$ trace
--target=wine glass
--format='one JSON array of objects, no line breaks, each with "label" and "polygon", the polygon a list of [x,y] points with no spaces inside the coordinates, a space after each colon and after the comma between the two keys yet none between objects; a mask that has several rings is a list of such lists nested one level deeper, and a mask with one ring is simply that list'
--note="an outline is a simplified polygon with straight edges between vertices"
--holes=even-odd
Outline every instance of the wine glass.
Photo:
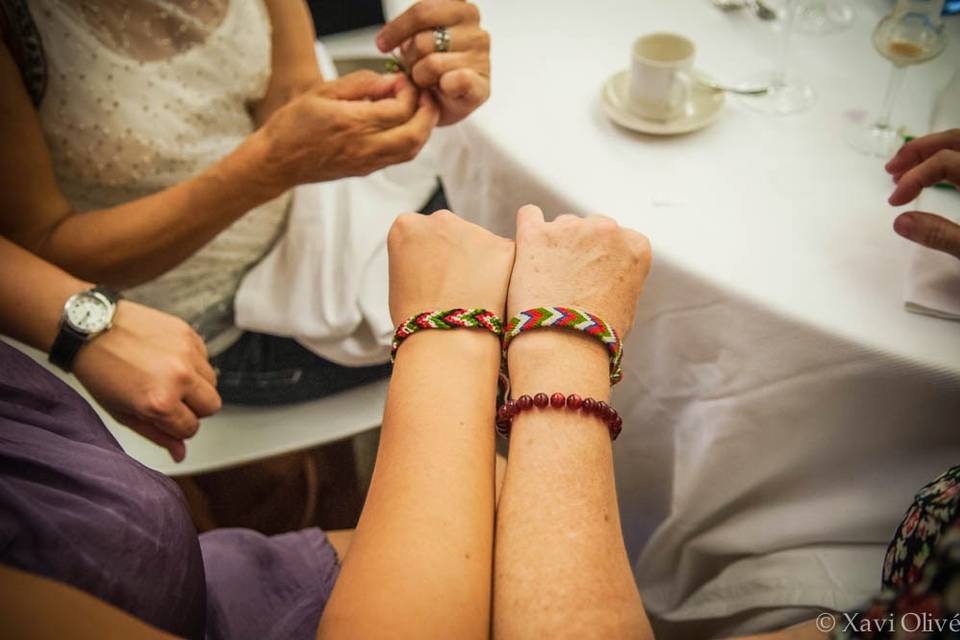
[{"label": "wine glass", "polygon": [[924,63],[936,57],[945,49],[946,41],[940,16],[945,0],[899,0],[894,10],[880,21],[873,33],[872,40],[877,51],[893,63],[879,118],[866,125],[858,123],[849,126],[846,135],[847,143],[861,153],[881,157],[888,157],[900,147],[901,141],[896,128],[891,125],[891,116],[896,97],[908,66]]},{"label": "wine glass", "polygon": [[851,26],[854,20],[855,14],[854,8],[849,0],[800,0],[797,15],[797,30],[803,33],[814,35],[823,35],[843,30]]},{"label": "wine glass", "polygon": [[[798,5],[798,0],[783,0],[777,7],[781,31],[778,41],[778,50],[774,70],[743,83],[743,86],[765,86],[769,88],[765,94],[752,96],[740,96],[742,103],[755,110],[771,115],[787,115],[801,112],[811,107],[817,98],[812,87],[800,78],[791,74],[788,69],[790,46],[793,34]],[[773,3],[768,1],[764,4],[771,7]]]}]

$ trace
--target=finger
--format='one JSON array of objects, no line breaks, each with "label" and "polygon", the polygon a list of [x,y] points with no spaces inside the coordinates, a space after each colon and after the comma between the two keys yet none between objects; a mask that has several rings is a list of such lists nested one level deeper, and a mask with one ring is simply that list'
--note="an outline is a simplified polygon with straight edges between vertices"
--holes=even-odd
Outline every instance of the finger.
[{"label": "finger", "polygon": [[439,89],[443,95],[457,100],[461,103],[472,108],[481,105],[490,95],[490,83],[488,79],[471,69],[458,69],[441,75],[439,82]]},{"label": "finger", "polygon": [[396,92],[398,83],[403,78],[403,74],[378,74],[368,70],[361,70],[331,81],[319,84],[314,92],[320,96],[342,100],[377,100],[392,96]]},{"label": "finger", "polygon": [[156,401],[145,410],[140,417],[142,421],[152,424],[169,435],[179,439],[189,438],[196,434],[199,427],[199,418],[179,399],[166,398],[162,400]]},{"label": "finger", "polygon": [[901,214],[894,220],[894,229],[899,235],[929,248],[944,252],[960,259],[960,226],[940,216],[930,213],[918,211],[912,211]]},{"label": "finger", "polygon": [[886,171],[895,175],[902,174],[942,149],[950,149],[960,151],[960,129],[953,129],[920,137],[905,143],[885,166]]},{"label": "finger", "polygon": [[215,369],[206,357],[195,360],[195,367],[198,374],[206,381],[210,384],[215,387],[217,382],[217,374]]},{"label": "finger", "polygon": [[930,186],[945,179],[955,184],[960,184],[960,151],[941,149],[925,160],[902,175],[888,201],[891,205],[898,206],[908,203],[917,197],[924,187]]},{"label": "finger", "polygon": [[529,232],[537,226],[544,224],[544,215],[541,209],[534,205],[530,204],[520,208],[517,213],[517,231],[518,239],[522,233]]},{"label": "finger", "polygon": [[397,92],[395,96],[370,102],[352,102],[346,107],[353,117],[372,122],[378,129],[387,130],[407,122],[415,115],[418,107],[419,89],[405,78],[403,82],[397,84]]},{"label": "finger", "polygon": [[[457,25],[447,29],[449,37],[449,52],[480,51],[485,53],[490,50],[490,34],[476,25]],[[437,52],[433,30],[419,32],[401,45],[401,54],[404,62],[409,69],[419,60],[429,55]]]},{"label": "finger", "polygon": [[207,347],[201,336],[191,329],[190,331],[192,344],[197,354],[205,361],[209,358]]},{"label": "finger", "polygon": [[611,230],[620,229],[619,223],[613,218],[609,216],[601,214],[590,214],[585,217],[595,228],[609,229]]},{"label": "finger", "polygon": [[489,72],[487,58],[482,54],[475,51],[462,52],[434,53],[427,56],[416,63],[411,69],[411,77],[416,85],[422,88],[436,85],[444,74],[459,69],[470,69],[482,76],[486,76]]},{"label": "finger", "polygon": [[381,52],[388,52],[419,32],[443,26],[449,27],[464,23],[479,23],[479,12],[476,6],[469,3],[450,0],[423,0],[413,5],[403,13],[383,27],[377,36],[376,43]]},{"label": "finger", "polygon": [[133,416],[115,416],[119,422],[127,426],[142,436],[160,446],[168,450],[173,460],[179,463],[185,458],[186,452],[186,447],[184,441],[168,434],[149,422]]},{"label": "finger", "polygon": [[378,151],[381,163],[392,164],[409,160],[416,156],[429,137],[439,118],[439,112],[435,102],[427,93],[421,93],[419,103],[419,107],[413,117],[404,124],[371,136],[372,147]]},{"label": "finger", "polygon": [[562,214],[553,220],[554,223],[569,223],[574,222],[580,220],[580,218],[572,214]]},{"label": "finger", "polygon": [[188,389],[184,395],[183,402],[192,412],[198,418],[208,417],[216,413],[221,409],[222,403],[220,396],[213,384],[203,378],[198,378],[194,384]]}]

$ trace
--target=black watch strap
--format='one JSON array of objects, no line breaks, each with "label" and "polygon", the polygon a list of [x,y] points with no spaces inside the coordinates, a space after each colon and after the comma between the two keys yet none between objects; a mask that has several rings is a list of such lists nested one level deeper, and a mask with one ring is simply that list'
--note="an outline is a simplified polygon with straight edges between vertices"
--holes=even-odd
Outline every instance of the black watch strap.
[{"label": "black watch strap", "polygon": [[49,361],[69,373],[72,369],[72,364],[79,351],[86,341],[86,336],[73,328],[65,322],[61,322],[59,331],[51,347],[49,354]]},{"label": "black watch strap", "polygon": [[96,285],[91,291],[102,295],[108,299],[112,304],[116,305],[121,298],[121,294],[115,290],[102,285]]},{"label": "black watch strap", "polygon": [[[67,372],[71,372],[73,363],[78,353],[87,341],[88,336],[70,326],[65,320],[61,320],[58,333],[51,347],[49,354],[49,361]],[[99,284],[90,291],[101,295],[108,299],[114,306],[121,298],[119,293],[114,290]]]}]

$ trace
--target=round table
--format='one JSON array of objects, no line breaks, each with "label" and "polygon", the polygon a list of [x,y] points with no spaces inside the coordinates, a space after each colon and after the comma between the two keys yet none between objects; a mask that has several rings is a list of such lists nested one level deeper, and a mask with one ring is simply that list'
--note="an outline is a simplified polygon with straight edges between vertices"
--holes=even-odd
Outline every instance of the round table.
[{"label": "round table", "polygon": [[[626,377],[613,394],[626,426],[614,448],[625,538],[646,607],[665,638],[748,632],[807,617],[812,610],[853,608],[878,589],[883,551],[916,489],[960,458],[960,323],[905,312],[902,290],[913,248],[890,229],[895,213],[885,202],[893,187],[880,160],[853,153],[841,140],[845,123],[879,106],[890,65],[871,48],[870,32],[889,3],[857,2],[853,28],[832,35],[794,37],[790,66],[816,89],[819,99],[809,112],[782,118],[760,115],[731,98],[717,123],[689,135],[661,138],[626,131],[607,120],[599,99],[606,77],[628,65],[631,42],[641,33],[675,30],[697,43],[696,67],[726,83],[761,72],[773,57],[778,33],[746,13],[722,13],[705,0],[572,2],[540,0],[512,3],[476,0],[492,38],[493,95],[489,103],[461,125],[439,133],[445,145],[443,178],[453,210],[505,235],[513,235],[515,210],[527,201],[542,205],[547,215],[604,213],[650,237],[655,261],[626,350]],[[960,58],[960,17],[947,20],[952,42],[939,60],[909,70],[894,117],[916,135],[929,131],[933,102],[949,81]]]}]

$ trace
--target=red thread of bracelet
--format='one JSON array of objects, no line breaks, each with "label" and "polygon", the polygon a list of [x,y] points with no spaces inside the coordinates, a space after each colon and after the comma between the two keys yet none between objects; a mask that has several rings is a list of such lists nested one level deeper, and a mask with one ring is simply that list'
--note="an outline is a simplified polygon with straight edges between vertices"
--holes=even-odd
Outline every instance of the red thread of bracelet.
[{"label": "red thread of bracelet", "polygon": [[525,394],[514,400],[507,400],[498,410],[496,416],[496,428],[498,433],[505,438],[509,438],[513,419],[522,412],[535,408],[542,409],[549,407],[556,409],[567,409],[598,417],[608,428],[611,440],[616,440],[622,429],[622,419],[614,408],[605,402],[596,400],[590,397],[582,398],[576,394],[566,396],[558,392],[549,396],[543,392],[530,396]]}]

